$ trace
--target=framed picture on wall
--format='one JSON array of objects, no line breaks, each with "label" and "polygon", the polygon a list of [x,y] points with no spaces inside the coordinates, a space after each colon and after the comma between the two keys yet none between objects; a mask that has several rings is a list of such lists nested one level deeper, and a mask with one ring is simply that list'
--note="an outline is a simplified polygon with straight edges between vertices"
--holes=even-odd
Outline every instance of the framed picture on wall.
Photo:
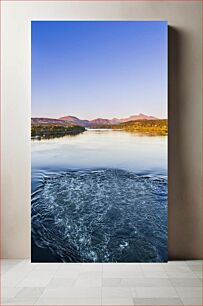
[{"label": "framed picture on wall", "polygon": [[31,208],[32,262],[112,262],[166,262],[168,257],[167,243],[168,205],[167,155],[168,123],[167,116],[168,74],[168,25],[166,21],[31,21],[32,96],[31,141],[32,149],[32,189]]}]

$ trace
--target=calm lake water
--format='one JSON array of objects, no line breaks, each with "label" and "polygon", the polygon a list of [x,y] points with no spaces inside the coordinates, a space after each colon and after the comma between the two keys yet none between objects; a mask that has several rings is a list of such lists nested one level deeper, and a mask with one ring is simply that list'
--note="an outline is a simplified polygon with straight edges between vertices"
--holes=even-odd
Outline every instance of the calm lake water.
[{"label": "calm lake water", "polygon": [[32,257],[32,261],[101,262],[122,262],[151,261],[158,262],[167,260],[167,136],[150,136],[112,130],[88,130],[81,134],[46,140],[32,140],[32,235],[34,252]]},{"label": "calm lake water", "polygon": [[85,132],[75,136],[68,136],[46,140],[36,140],[32,141],[32,161],[33,179],[35,179],[36,170],[43,170],[54,171],[71,169],[75,170],[80,169],[116,168],[128,170],[141,174],[160,175],[167,176],[167,136],[149,136],[112,130],[88,130]]}]

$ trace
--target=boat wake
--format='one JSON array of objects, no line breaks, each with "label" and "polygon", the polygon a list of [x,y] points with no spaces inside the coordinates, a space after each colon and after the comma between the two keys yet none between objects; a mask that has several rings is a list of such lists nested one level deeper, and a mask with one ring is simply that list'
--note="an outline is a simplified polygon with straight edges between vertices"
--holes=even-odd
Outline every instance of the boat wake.
[{"label": "boat wake", "polygon": [[143,176],[125,170],[115,169],[103,169],[99,170],[68,171],[44,177],[42,183],[35,190],[32,195],[32,237],[39,248],[48,248],[64,262],[158,262],[167,261],[167,180],[163,178]]}]

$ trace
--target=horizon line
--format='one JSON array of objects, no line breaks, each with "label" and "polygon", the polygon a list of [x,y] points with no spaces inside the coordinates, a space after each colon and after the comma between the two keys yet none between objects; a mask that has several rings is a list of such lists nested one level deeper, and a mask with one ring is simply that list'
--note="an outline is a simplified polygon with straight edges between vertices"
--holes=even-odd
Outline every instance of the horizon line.
[{"label": "horizon line", "polygon": [[150,115],[143,113],[137,113],[139,114],[130,115],[122,117],[118,117],[114,116],[108,117],[96,116],[92,119],[82,118],[80,116],[72,115],[63,115],[58,117],[48,116],[39,115],[35,116],[32,116],[32,114],[31,114],[31,118],[42,118],[51,119],[55,119],[59,120],[64,117],[74,117],[81,120],[89,120],[89,121],[97,119],[105,119],[109,120],[116,119],[123,119],[128,118],[132,116],[139,116],[143,115],[149,117],[155,117],[157,119],[168,119],[168,117],[162,117],[164,118],[160,117],[162,118],[155,116],[157,115]]}]

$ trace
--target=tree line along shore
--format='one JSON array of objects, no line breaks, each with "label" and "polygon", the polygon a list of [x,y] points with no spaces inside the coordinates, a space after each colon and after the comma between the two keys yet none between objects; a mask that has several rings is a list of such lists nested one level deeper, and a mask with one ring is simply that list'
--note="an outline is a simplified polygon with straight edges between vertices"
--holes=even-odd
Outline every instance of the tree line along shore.
[{"label": "tree line along shore", "polygon": [[81,133],[85,131],[85,127],[81,126],[73,125],[66,125],[68,124],[62,125],[53,125],[45,124],[43,125],[32,125],[31,128],[31,138],[46,138],[61,137],[67,135],[76,135]]},{"label": "tree line along shore", "polygon": [[124,131],[138,133],[148,134],[155,135],[167,135],[168,133],[168,120],[166,119],[162,119],[158,120],[140,120],[125,122],[119,124],[109,125],[97,125],[90,127],[93,129],[99,128],[103,129],[104,128],[124,130]]},{"label": "tree line along shore", "polygon": [[[147,134],[150,135],[160,135],[160,136],[168,134],[168,119],[161,119],[159,120],[140,120],[125,122],[117,124],[99,125],[94,125],[88,128],[93,129],[109,129],[122,130],[127,132]],[[31,126],[31,135],[32,139],[39,138],[46,138],[61,137],[67,135],[76,135],[84,132],[87,129],[83,126],[64,123],[64,125],[48,124],[43,124],[35,125],[37,124]]]}]

